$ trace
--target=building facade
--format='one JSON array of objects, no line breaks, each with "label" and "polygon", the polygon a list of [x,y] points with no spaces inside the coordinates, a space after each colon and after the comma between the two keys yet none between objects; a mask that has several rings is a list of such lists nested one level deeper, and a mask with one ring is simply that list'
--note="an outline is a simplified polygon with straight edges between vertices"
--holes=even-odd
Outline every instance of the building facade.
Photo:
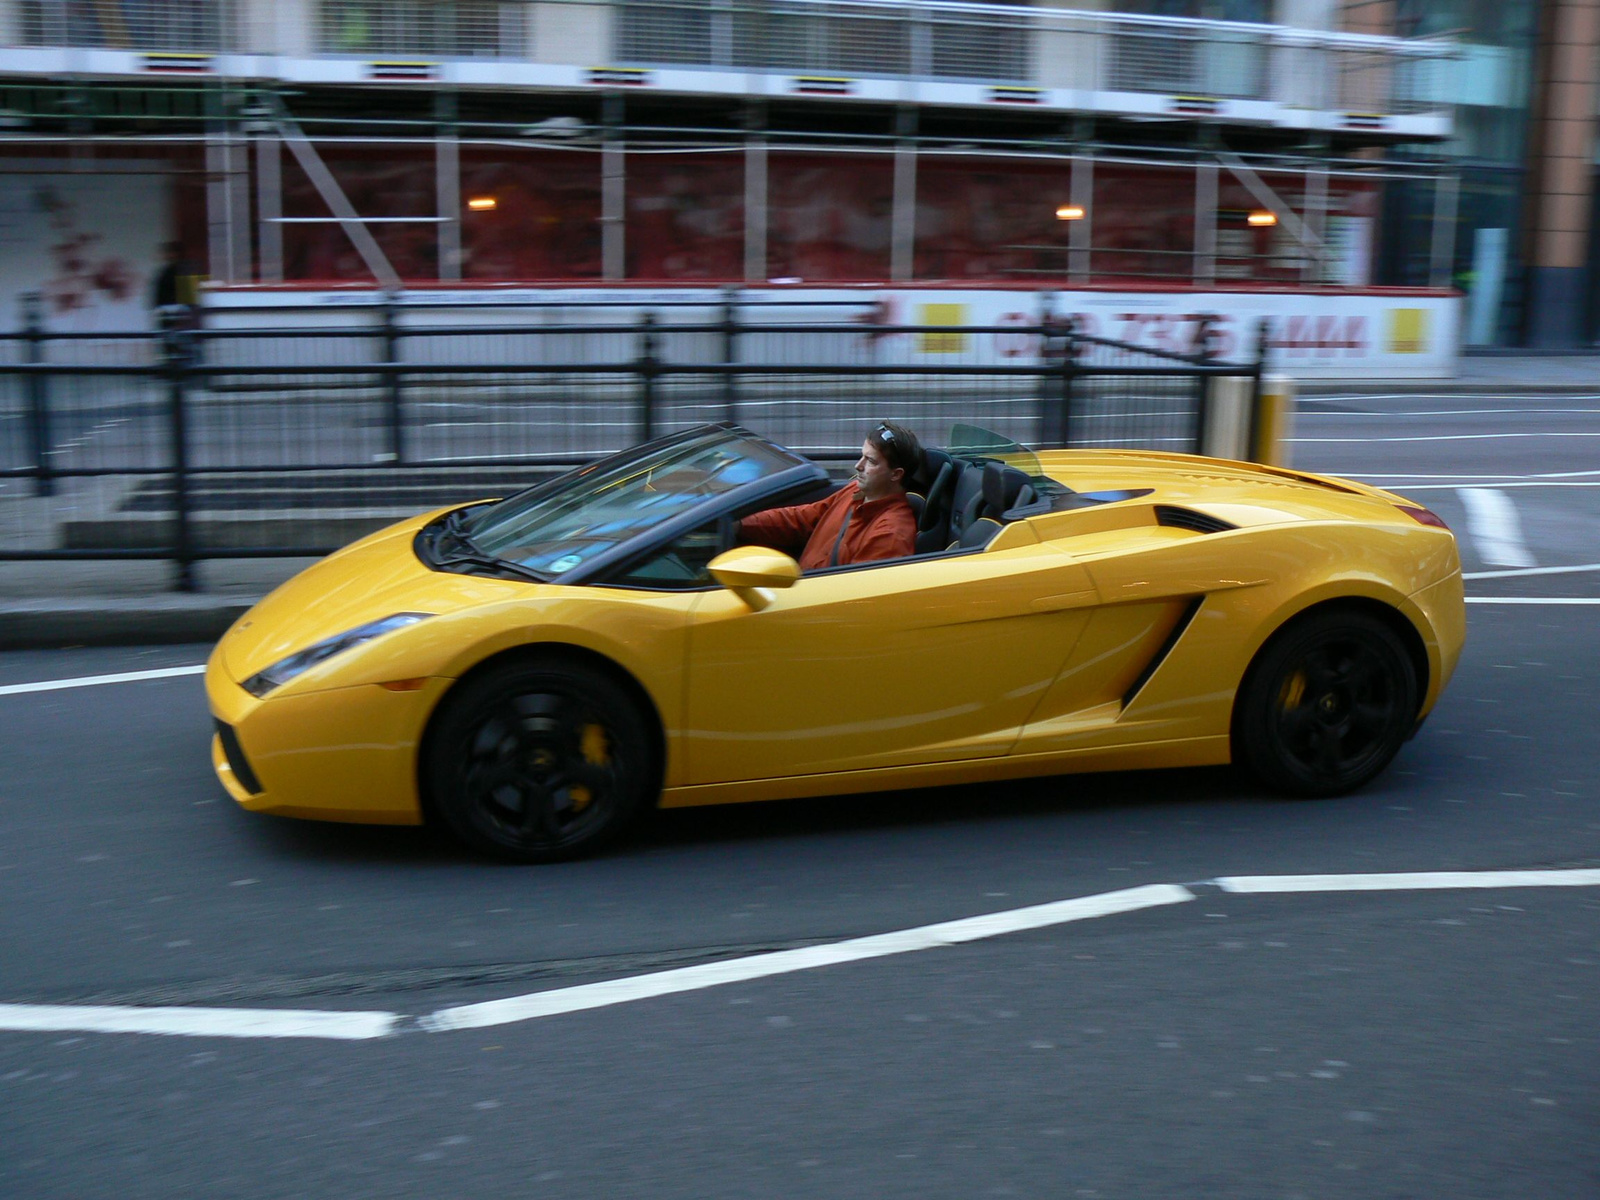
[{"label": "building facade", "polygon": [[62,0],[0,0],[0,316],[34,290],[56,318],[115,324],[148,308],[148,280],[167,240],[214,289],[459,288],[652,285],[936,288],[1277,295],[1464,294],[1459,338],[1469,344],[1575,344],[1591,336],[1594,83],[1596,0],[1514,5],[1465,0],[1094,0],[1074,8],[967,0]]}]

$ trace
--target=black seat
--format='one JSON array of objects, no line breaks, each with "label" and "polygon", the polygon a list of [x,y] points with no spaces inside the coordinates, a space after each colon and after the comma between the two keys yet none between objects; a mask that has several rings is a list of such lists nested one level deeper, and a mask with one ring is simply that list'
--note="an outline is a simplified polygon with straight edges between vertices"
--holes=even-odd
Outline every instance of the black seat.
[{"label": "black seat", "polygon": [[[952,522],[953,545],[966,549],[985,547],[1000,531],[1012,510],[1025,505],[1034,498],[1034,491],[1026,473],[998,462],[984,462],[980,472],[976,467],[967,468],[958,484],[958,495],[971,490],[960,510],[959,519]],[[969,485],[968,474],[976,477]]]},{"label": "black seat", "polygon": [[951,489],[950,510],[945,545],[950,548],[961,542],[964,534],[984,515],[983,485],[984,465],[968,462],[958,463],[956,477]]},{"label": "black seat", "polygon": [[950,502],[952,484],[957,472],[956,465],[948,454],[940,450],[925,449],[923,469],[916,483],[924,499],[920,507],[913,501],[913,509],[917,514],[916,552],[920,554],[944,549],[949,539]]}]

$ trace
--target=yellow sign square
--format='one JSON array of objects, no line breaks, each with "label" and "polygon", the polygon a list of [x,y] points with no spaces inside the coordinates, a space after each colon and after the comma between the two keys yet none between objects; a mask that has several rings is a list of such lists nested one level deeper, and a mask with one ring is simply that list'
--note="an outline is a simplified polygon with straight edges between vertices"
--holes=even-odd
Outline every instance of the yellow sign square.
[{"label": "yellow sign square", "polygon": [[[919,307],[919,323],[923,325],[946,326],[964,326],[967,322],[967,306],[963,304],[944,304],[924,304]],[[964,352],[966,348],[966,334],[957,332],[933,332],[920,335],[918,348],[921,353],[935,354]]]},{"label": "yellow sign square", "polygon": [[1389,310],[1389,329],[1388,348],[1391,353],[1422,353],[1426,351],[1428,342],[1428,310],[1419,308],[1396,308]]}]

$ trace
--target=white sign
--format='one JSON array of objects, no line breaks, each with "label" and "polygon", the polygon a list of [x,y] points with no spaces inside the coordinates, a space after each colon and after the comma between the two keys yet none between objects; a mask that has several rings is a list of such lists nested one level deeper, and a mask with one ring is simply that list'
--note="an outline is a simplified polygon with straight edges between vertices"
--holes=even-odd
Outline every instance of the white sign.
[{"label": "white sign", "polygon": [[[1225,361],[1253,362],[1263,322],[1268,334],[1268,371],[1303,378],[1453,378],[1459,351],[1461,296],[1439,291],[1064,291],[1052,293],[1006,289],[768,287],[740,289],[742,323],[861,324],[859,349],[886,364],[1026,362],[1041,356],[1035,328],[1047,312],[1056,318],[1071,316],[1080,332],[1159,351],[1193,353],[1202,318],[1210,318],[1215,356]],[[453,306],[410,318],[434,326],[589,324],[621,325],[653,312],[665,332],[674,324],[703,324],[720,320],[726,293],[717,288],[587,288],[426,289],[404,293],[400,306]],[[372,291],[295,291],[235,288],[207,293],[209,327],[352,325],[357,322],[349,307],[378,300]],[[1005,327],[997,332],[891,333],[897,325]],[[284,304],[282,313],[242,312],[230,316],[230,306]],[[634,302],[626,306],[583,308],[598,300]]]}]

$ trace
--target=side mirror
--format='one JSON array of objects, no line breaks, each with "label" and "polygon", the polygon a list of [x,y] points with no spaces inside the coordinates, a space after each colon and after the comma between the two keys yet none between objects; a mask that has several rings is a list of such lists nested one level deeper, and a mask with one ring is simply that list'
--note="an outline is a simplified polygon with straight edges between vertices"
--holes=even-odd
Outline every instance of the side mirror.
[{"label": "side mirror", "polygon": [[759,611],[767,607],[774,598],[772,589],[787,589],[800,578],[801,570],[797,561],[780,551],[758,546],[744,546],[724,552],[709,563],[710,573],[717,582],[732,591],[754,610]]}]

